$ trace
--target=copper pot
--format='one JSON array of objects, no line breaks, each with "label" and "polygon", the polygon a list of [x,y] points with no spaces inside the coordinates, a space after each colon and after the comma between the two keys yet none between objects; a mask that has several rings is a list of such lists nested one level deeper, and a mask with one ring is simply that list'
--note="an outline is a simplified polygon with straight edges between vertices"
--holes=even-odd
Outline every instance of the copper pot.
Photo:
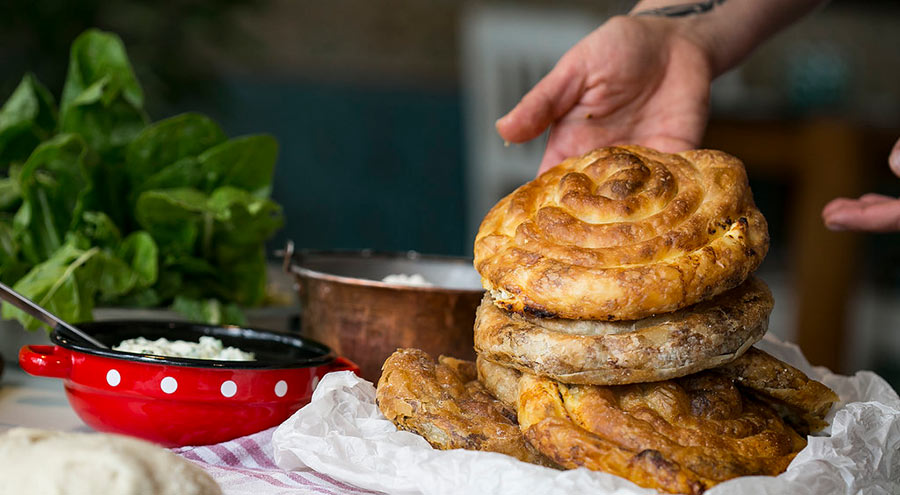
[{"label": "copper pot", "polygon": [[[436,356],[443,354],[466,359],[474,359],[473,330],[475,311],[483,295],[479,276],[472,266],[471,258],[422,255],[415,252],[399,253],[380,253],[364,251],[306,251],[286,254],[284,267],[296,277],[301,305],[301,330],[303,335],[323,343],[359,365],[363,377],[374,382],[378,380],[384,360],[399,347],[416,347]],[[391,274],[421,275],[434,286],[420,287],[387,283],[380,280]]]}]

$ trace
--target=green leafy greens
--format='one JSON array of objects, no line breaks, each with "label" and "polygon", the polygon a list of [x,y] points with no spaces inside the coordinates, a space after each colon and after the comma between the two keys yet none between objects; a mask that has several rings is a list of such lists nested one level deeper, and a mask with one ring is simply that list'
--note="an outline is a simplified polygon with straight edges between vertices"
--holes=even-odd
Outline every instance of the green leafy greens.
[{"label": "green leafy greens", "polygon": [[[91,29],[73,41],[67,78],[57,110],[53,95],[28,73],[0,110],[0,280],[68,321],[90,321],[95,305],[130,307],[168,306],[196,320],[217,323],[243,323],[241,308],[261,304],[265,294],[265,240],[284,224],[281,207],[269,198],[278,142],[268,134],[228,138],[218,124],[203,115],[188,113],[151,123],[143,109],[144,96],[120,39],[113,34]],[[1,316],[19,320],[28,329],[38,328],[40,322],[4,303]]]}]

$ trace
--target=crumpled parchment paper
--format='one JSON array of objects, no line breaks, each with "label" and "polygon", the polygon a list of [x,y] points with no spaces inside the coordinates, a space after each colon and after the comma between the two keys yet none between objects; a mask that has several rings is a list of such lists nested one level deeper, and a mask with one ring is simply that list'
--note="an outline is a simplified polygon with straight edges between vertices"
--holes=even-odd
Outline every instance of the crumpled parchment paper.
[{"label": "crumpled parchment paper", "polygon": [[[656,493],[613,475],[583,469],[560,471],[524,463],[502,454],[462,450],[436,451],[419,435],[399,430],[382,415],[375,404],[375,389],[372,383],[361,379],[349,372],[327,374],[319,384],[310,403],[279,426],[273,434],[275,462],[285,470],[312,469],[363,488],[399,495],[414,494],[453,495],[474,493],[519,495],[588,493],[595,494],[649,494]],[[831,387],[841,398],[826,418],[831,425],[816,436],[809,437],[807,447],[797,455],[786,472],[776,477],[758,476],[737,478],[720,484],[707,491],[708,495],[829,494],[900,494],[900,397],[883,379],[871,372],[861,371],[852,376],[836,375],[821,367],[811,367],[795,345],[783,343],[768,335],[757,346]]]}]

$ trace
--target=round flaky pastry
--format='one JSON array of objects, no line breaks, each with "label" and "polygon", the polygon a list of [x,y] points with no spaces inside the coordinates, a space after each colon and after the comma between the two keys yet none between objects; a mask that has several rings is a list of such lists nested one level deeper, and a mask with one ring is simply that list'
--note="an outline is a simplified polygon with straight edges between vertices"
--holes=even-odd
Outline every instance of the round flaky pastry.
[{"label": "round flaky pastry", "polygon": [[718,483],[738,476],[755,475],[777,475],[785,470],[795,455],[806,446],[806,441],[787,425],[771,407],[741,392],[729,378],[709,370],[674,380],[612,387],[581,385],[567,385],[526,373],[520,379],[517,411],[519,424],[529,442],[545,455],[566,468],[586,467],[622,476],[642,486],[674,493],[698,494]]},{"label": "round flaky pastry", "polygon": [[613,385],[665,380],[721,365],[734,360],[764,335],[773,303],[771,293],[761,280],[751,277],[741,285],[711,299],[678,311],[636,321],[617,321],[613,322],[541,318],[510,313],[497,308],[487,294],[477,310],[474,328],[474,344],[479,355],[498,364],[558,380],[565,383]]},{"label": "round flaky pastry", "polygon": [[812,432],[826,425],[824,418],[838,397],[829,388],[763,351],[752,347],[748,352],[727,365],[676,379],[653,383],[613,386],[567,385],[495,364],[479,356],[477,360],[478,379],[492,395],[516,408],[519,424],[529,441],[551,459],[567,468],[584,467],[623,476],[643,486],[681,493],[698,493],[721,481],[743,475],[773,475],[783,471],[805,442],[796,433],[794,418],[805,418],[801,426],[818,425]]},{"label": "round flaky pastry", "polygon": [[491,209],[482,222],[474,246],[474,264],[497,305],[511,311],[549,317],[597,320],[632,320],[679,309],[719,294],[742,283],[759,265],[768,250],[767,222],[754,204],[743,164],[735,157],[715,150],[694,150],[669,155],[636,145],[600,149],[565,161],[502,199]]},{"label": "round flaky pastry", "polygon": [[444,450],[462,448],[466,449],[499,452],[526,462],[545,465],[554,465],[526,442],[515,421],[515,410],[508,407],[489,394],[481,383],[476,380],[476,370],[473,362],[442,356],[437,362],[421,349],[399,349],[385,361],[382,374],[377,386],[376,401],[383,414],[399,428],[419,434],[435,448]]}]

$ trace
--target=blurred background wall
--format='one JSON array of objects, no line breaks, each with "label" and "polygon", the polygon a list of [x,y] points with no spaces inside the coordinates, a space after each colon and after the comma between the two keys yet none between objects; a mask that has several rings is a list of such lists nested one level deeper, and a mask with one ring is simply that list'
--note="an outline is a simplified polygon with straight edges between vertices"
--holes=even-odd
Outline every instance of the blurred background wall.
[{"label": "blurred background wall", "polygon": [[[58,96],[64,79],[70,41],[88,26],[112,30],[123,38],[147,95],[147,106],[154,121],[189,109],[204,112],[221,122],[230,135],[268,131],[280,140],[281,150],[273,196],[285,207],[287,225],[271,244],[273,250],[289,239],[307,248],[371,248],[469,256],[478,220],[495,200],[534,175],[544,143],[505,147],[492,129],[494,120],[507,111],[568,47],[610,16],[626,12],[633,2],[593,0],[533,0],[513,2],[434,0],[335,0],[324,2],[277,0],[124,0],[116,1],[8,0],[0,4],[0,97],[5,99],[25,71],[32,71]],[[716,81],[707,144],[735,153],[746,161],[757,201],[770,223],[773,247],[760,273],[772,285],[777,303],[770,328],[781,337],[799,341],[813,362],[846,371],[871,367],[900,384],[900,235],[829,233],[817,214],[828,198],[870,191],[900,195],[900,181],[889,174],[885,159],[900,130],[900,5],[895,1],[836,0],[762,46],[743,66]]]}]

